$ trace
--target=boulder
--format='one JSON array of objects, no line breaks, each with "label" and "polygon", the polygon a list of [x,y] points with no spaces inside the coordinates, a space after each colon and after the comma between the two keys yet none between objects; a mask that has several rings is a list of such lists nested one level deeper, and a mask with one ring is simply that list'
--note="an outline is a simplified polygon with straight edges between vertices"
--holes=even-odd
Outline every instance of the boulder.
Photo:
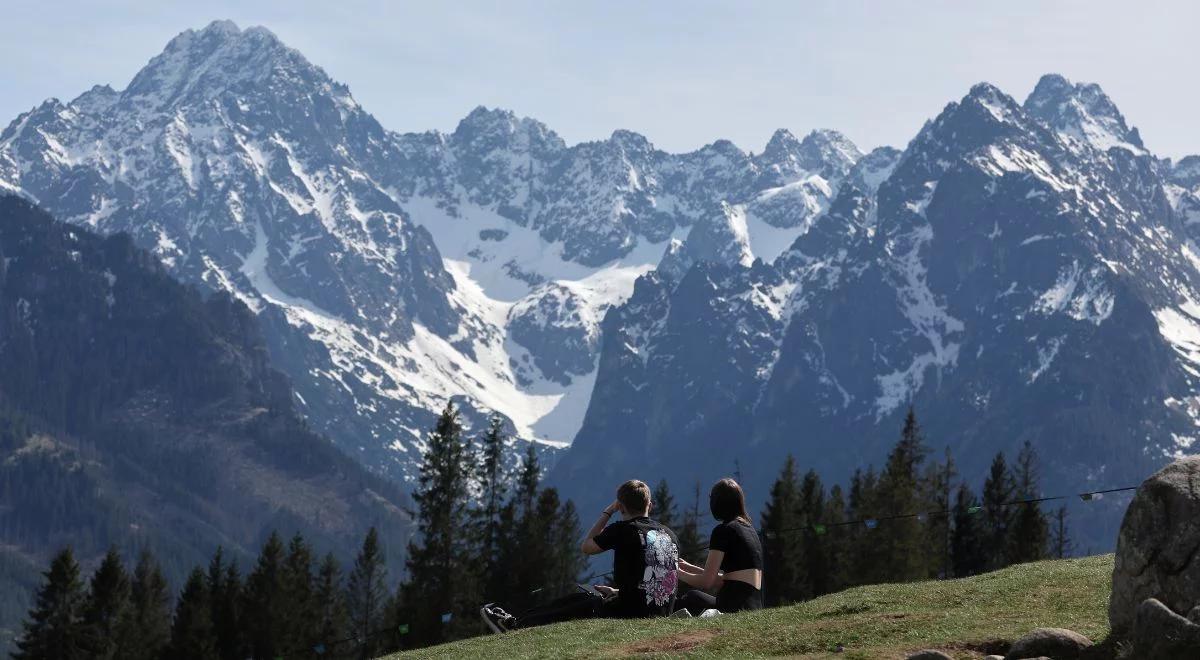
[{"label": "boulder", "polygon": [[907,656],[907,660],[954,660],[952,656],[940,651],[931,649],[929,650],[922,650]]},{"label": "boulder", "polygon": [[1160,660],[1194,660],[1200,657],[1200,625],[1174,612],[1159,600],[1151,598],[1146,600],[1137,608],[1133,632],[1133,657]]},{"label": "boulder", "polygon": [[1156,598],[1174,612],[1189,613],[1200,601],[1200,561],[1191,561],[1200,550],[1200,455],[1179,459],[1152,476],[1140,486],[1124,517],[1117,543],[1109,617],[1114,635],[1125,638],[1134,622],[1135,612],[1139,605],[1148,598]]},{"label": "boulder", "polygon": [[1093,645],[1090,639],[1074,631],[1060,628],[1037,628],[1013,643],[1006,656],[1006,660],[1021,660],[1043,656],[1047,656],[1060,660],[1069,660],[1079,657],[1082,652]]}]

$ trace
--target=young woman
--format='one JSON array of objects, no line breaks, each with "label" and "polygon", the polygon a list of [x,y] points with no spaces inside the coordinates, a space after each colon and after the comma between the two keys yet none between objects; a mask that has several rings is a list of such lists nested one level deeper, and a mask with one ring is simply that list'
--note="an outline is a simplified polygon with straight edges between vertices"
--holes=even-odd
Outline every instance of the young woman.
[{"label": "young woman", "polygon": [[762,608],[761,590],[763,567],[763,553],[760,539],[746,510],[744,493],[736,481],[726,478],[717,482],[710,491],[710,509],[713,516],[721,522],[712,531],[707,559],[703,568],[680,559],[677,568],[678,579],[695,588],[680,598],[680,605],[695,617],[711,607],[725,613]]}]

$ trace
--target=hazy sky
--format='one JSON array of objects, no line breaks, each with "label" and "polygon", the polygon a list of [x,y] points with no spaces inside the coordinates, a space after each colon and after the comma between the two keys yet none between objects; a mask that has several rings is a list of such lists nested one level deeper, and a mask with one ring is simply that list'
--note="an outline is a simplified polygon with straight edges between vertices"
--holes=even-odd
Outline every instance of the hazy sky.
[{"label": "hazy sky", "polygon": [[774,129],[784,126],[800,134],[816,127],[838,128],[862,146],[904,145],[927,119],[978,81],[990,81],[1022,101],[1042,73],[1059,72],[1074,80],[1099,82],[1140,132],[1149,148],[1166,157],[1200,152],[1200,38],[1200,2],[1018,1],[791,0],[786,2],[727,1],[481,2],[363,2],[352,0],[133,2],[0,0],[0,125],[48,97],[71,98],[98,82],[120,89],[176,33],[227,17],[243,26],[263,24],[351,89],[358,101],[387,127],[399,131],[450,129],[475,105],[499,106],[542,120],[570,143],[605,137],[618,127],[637,130],[668,151],[690,150],[721,137],[759,152]]}]

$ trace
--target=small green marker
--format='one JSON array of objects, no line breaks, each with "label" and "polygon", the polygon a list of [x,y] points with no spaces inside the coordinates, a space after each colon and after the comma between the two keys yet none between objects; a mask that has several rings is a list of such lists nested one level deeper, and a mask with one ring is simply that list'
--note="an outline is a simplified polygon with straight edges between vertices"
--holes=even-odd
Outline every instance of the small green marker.
[{"label": "small green marker", "polygon": [[980,512],[982,507],[978,506],[972,506],[966,511],[970,514],[976,514]]},{"label": "small green marker", "polygon": [[816,535],[824,535],[827,530],[826,526],[822,524],[814,524],[813,529]]},{"label": "small green marker", "polygon": [[409,624],[400,624],[397,629],[398,633],[401,635],[405,635],[409,633]]}]

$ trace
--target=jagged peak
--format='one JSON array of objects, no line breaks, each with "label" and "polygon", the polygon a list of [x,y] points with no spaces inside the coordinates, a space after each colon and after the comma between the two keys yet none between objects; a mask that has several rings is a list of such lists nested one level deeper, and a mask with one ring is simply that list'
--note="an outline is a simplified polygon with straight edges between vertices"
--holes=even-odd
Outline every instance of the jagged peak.
[{"label": "jagged peak", "polygon": [[1101,150],[1117,147],[1125,148],[1136,153],[1144,153],[1144,145],[1136,128],[1129,127],[1116,105],[1097,83],[1074,83],[1060,74],[1047,74],[1042,77],[1024,103],[1024,107],[1027,112],[1060,134],[1070,138],[1088,143]]},{"label": "jagged peak", "polygon": [[453,139],[458,142],[472,142],[480,140],[508,142],[518,139],[517,135],[522,135],[532,143],[544,143],[553,148],[561,148],[565,146],[561,138],[544,124],[530,117],[520,117],[510,110],[499,108],[489,108],[480,104],[473,109],[457,125],[452,135]]},{"label": "jagged peak", "polygon": [[636,132],[624,129],[618,129],[613,131],[610,137],[610,141],[621,148],[626,151],[645,152],[650,151],[654,149],[653,145],[648,138],[641,134]]}]

